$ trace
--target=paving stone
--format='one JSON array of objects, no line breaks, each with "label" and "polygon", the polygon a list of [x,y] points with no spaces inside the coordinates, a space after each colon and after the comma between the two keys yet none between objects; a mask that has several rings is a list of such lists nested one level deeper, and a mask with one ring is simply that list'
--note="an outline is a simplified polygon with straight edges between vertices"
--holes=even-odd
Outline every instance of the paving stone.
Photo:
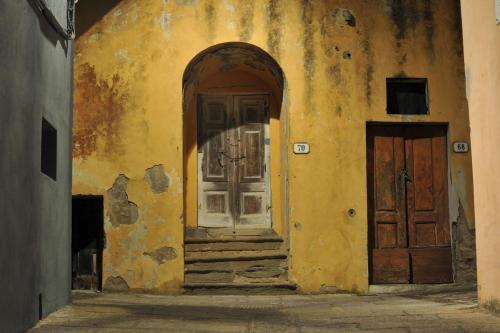
[{"label": "paving stone", "polygon": [[353,295],[230,295],[170,296],[102,293],[98,294],[84,293],[75,293],[72,305],[66,307],[54,313],[39,323],[31,332],[63,332],[130,333],[134,332],[147,333],[165,332],[188,333],[321,333],[352,332],[375,333],[428,333],[500,333],[500,317],[487,312],[477,307],[477,300],[474,293],[458,292],[444,295],[408,295],[404,296],[386,295],[369,297]]}]

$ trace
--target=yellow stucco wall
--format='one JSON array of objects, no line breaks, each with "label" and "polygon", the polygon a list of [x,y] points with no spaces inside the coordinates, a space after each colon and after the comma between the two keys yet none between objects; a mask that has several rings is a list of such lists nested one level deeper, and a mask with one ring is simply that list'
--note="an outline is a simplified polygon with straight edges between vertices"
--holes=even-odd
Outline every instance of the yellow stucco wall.
[{"label": "yellow stucco wall", "polygon": [[500,205],[500,179],[498,149],[500,141],[500,119],[498,114],[500,110],[500,25],[496,24],[495,11],[495,1],[482,1],[465,0],[461,1],[463,24],[464,53],[467,87],[467,97],[469,105],[473,151],[474,189],[476,205],[475,210],[477,225],[476,231],[477,247],[478,282],[479,299],[482,304],[500,310],[500,261],[498,257],[500,250],[500,220],[498,212]]},{"label": "yellow stucco wall", "polygon": [[[283,143],[288,183],[283,187],[283,222],[288,224],[291,256],[289,278],[305,292],[317,292],[324,285],[346,290],[364,292],[368,286],[367,239],[366,121],[449,123],[449,141],[470,140],[459,27],[460,13],[455,1],[357,1],[337,0],[325,1],[175,0],[123,0],[77,40],[75,60],[74,180],[73,189],[74,194],[101,194],[105,196],[105,230],[108,242],[104,254],[104,280],[111,276],[121,276],[131,288],[165,292],[179,292],[183,278],[183,241],[184,223],[182,76],[187,65],[198,53],[215,44],[236,41],[248,42],[266,51],[281,65],[286,80],[281,115],[288,141]],[[429,78],[430,116],[387,116],[385,108],[385,78],[400,75]],[[450,154],[450,220],[456,221],[460,204],[471,229],[474,225],[470,154]],[[136,204],[139,216],[136,223],[114,227],[110,222],[108,190],[120,174],[126,175],[128,200]],[[171,179],[167,192],[154,194],[144,180],[146,168],[162,164]],[[159,265],[147,254],[161,247],[175,248],[176,258]],[[293,155],[292,142],[310,142],[311,154]],[[349,25],[339,8],[349,9],[355,17],[355,26]],[[346,211],[351,208],[356,210],[355,217],[349,217]]]}]

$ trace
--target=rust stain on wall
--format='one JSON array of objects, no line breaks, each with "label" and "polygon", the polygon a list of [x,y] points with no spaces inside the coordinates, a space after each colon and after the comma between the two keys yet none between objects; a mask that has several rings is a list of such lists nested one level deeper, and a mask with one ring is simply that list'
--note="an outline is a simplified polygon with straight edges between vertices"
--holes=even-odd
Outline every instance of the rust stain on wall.
[{"label": "rust stain on wall", "polygon": [[117,73],[112,77],[111,84],[104,80],[98,80],[96,74],[94,67],[87,63],[85,63],[76,67],[75,90],[80,93],[75,94],[74,105],[73,144],[73,156],[84,158],[92,154],[97,149],[97,139],[100,138],[105,142],[104,152],[107,154],[120,153],[120,141],[118,132],[121,119],[124,113],[124,105],[128,99],[128,95],[125,91],[124,86],[119,75]]}]

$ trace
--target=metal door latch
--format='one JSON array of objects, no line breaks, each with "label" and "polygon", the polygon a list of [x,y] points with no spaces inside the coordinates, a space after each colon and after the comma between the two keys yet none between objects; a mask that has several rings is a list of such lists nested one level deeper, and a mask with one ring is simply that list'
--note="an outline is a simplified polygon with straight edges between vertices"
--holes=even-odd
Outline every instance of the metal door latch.
[{"label": "metal door latch", "polygon": [[403,181],[411,181],[411,178],[408,172],[408,170],[404,169],[402,169],[401,172],[401,177]]},{"label": "metal door latch", "polygon": [[231,156],[226,153],[223,151],[219,151],[217,161],[221,168],[223,168],[228,164],[222,164],[222,158],[224,157],[228,159],[230,163],[234,162],[238,162],[246,158],[244,155],[236,157]]}]

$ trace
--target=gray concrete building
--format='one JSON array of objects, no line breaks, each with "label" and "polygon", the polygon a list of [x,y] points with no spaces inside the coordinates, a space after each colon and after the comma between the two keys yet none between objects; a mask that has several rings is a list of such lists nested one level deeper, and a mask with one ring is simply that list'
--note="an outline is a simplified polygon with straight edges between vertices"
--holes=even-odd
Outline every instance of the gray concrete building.
[{"label": "gray concrete building", "polygon": [[68,17],[68,6],[72,8],[72,1],[50,0],[0,0],[0,157],[0,283],[2,290],[0,301],[0,332],[22,332],[33,326],[39,319],[71,301],[71,138],[72,108],[72,42],[68,40],[71,29],[72,14]]}]

